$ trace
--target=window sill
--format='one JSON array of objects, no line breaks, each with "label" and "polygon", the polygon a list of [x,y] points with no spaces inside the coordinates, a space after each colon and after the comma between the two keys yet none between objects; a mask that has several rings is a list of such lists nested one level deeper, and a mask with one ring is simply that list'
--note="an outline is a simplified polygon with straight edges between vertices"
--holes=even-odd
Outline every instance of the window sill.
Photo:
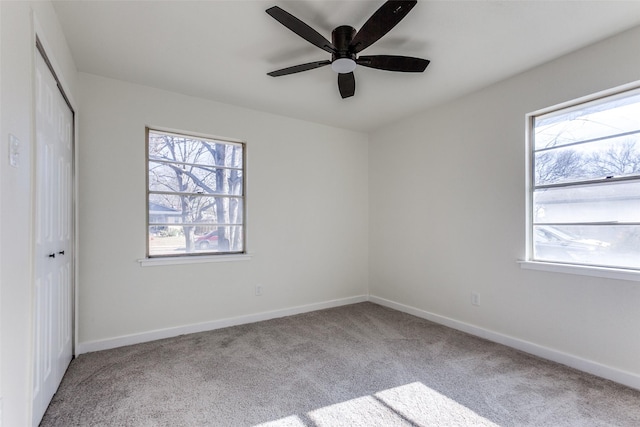
[{"label": "window sill", "polygon": [[252,254],[247,253],[243,254],[216,255],[206,256],[186,256],[168,257],[146,258],[137,260],[141,267],[170,265],[191,264],[225,262],[247,261],[251,259]]},{"label": "window sill", "polygon": [[548,262],[519,260],[520,268],[535,270],[571,274],[606,278],[633,281],[640,281],[640,270],[622,269],[605,267],[585,266]]}]

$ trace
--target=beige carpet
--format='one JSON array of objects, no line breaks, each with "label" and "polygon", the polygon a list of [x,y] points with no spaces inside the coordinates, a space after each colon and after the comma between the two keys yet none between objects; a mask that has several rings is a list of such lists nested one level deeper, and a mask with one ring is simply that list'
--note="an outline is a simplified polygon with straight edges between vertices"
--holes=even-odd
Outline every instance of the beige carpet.
[{"label": "beige carpet", "polygon": [[73,361],[42,422],[41,426],[310,426],[319,427],[340,426],[640,426],[640,392],[402,313],[370,303],[363,303],[343,307],[83,355]]}]

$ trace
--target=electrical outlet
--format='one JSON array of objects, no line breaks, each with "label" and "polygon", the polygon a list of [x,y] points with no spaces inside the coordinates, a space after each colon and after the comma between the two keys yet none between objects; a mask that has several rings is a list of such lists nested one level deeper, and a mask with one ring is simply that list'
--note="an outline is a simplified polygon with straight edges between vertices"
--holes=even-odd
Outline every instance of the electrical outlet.
[{"label": "electrical outlet", "polygon": [[261,296],[263,292],[263,285],[261,284],[257,284],[255,287],[255,295],[257,296]]},{"label": "electrical outlet", "polygon": [[471,304],[477,306],[481,305],[480,304],[480,297],[479,293],[475,292],[472,292],[471,295]]}]

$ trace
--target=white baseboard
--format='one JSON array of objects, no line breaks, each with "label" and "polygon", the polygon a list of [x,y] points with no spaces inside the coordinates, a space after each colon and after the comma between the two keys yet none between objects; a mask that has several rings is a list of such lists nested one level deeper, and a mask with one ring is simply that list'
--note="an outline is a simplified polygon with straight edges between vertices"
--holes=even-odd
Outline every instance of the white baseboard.
[{"label": "white baseboard", "polygon": [[367,295],[357,296],[333,300],[283,309],[217,320],[195,324],[156,330],[106,339],[79,343],[76,348],[76,355],[92,352],[110,349],[188,334],[201,332],[277,318],[362,302],[369,300]]},{"label": "white baseboard", "polygon": [[476,326],[440,315],[382,298],[370,295],[368,301],[416,316],[494,342],[517,349],[536,356],[562,364],[593,375],[600,377],[640,390],[640,376],[636,374],[614,368],[553,349]]}]

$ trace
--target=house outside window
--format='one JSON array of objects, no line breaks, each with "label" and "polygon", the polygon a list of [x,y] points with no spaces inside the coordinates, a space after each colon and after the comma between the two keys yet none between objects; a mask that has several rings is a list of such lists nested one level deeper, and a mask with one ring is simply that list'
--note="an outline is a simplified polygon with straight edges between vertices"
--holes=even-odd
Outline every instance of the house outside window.
[{"label": "house outside window", "polygon": [[147,257],[228,254],[245,253],[245,182],[244,178],[245,160],[245,144],[241,142],[169,132],[147,128]]},{"label": "house outside window", "polygon": [[529,163],[528,237],[527,260],[633,270],[640,270],[640,87],[615,91],[596,97],[555,107],[528,115]]}]

